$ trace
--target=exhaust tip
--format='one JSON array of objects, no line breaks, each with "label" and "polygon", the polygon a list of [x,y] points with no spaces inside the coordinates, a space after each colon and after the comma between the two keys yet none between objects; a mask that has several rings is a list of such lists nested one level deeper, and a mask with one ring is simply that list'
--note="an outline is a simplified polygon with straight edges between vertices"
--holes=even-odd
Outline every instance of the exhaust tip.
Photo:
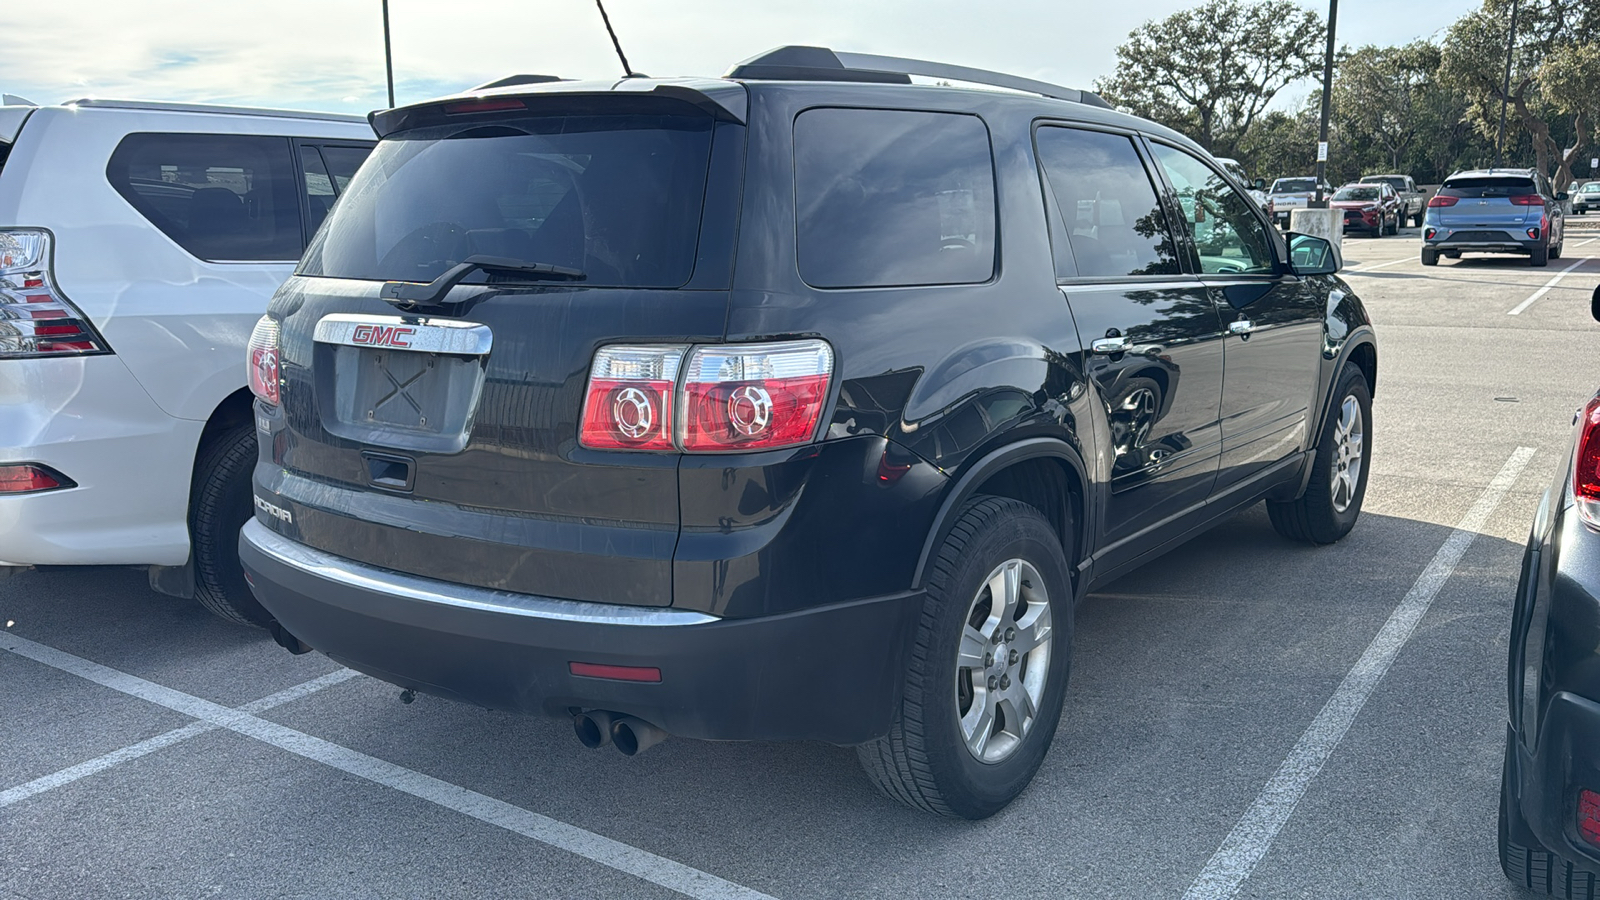
[{"label": "exhaust tip", "polygon": [[612,725],[611,734],[612,741],[620,752],[629,757],[634,756],[662,741],[667,737],[667,733],[655,726],[635,717],[625,716],[620,718]]},{"label": "exhaust tip", "polygon": [[574,729],[581,744],[590,749],[597,749],[611,742],[613,738],[613,720],[619,718],[612,713],[600,709],[576,714],[573,719]]}]

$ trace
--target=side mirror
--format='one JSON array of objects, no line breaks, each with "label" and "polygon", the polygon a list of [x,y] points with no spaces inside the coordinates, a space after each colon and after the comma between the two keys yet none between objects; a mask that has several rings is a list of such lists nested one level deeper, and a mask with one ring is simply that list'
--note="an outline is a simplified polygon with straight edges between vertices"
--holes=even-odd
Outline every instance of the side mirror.
[{"label": "side mirror", "polygon": [[1287,235],[1290,253],[1290,265],[1295,274],[1305,276],[1335,274],[1343,265],[1338,249],[1327,239],[1310,235],[1292,233]]},{"label": "side mirror", "polygon": [[1600,322],[1600,286],[1597,286],[1592,296],[1591,303],[1591,314],[1594,319]]},{"label": "side mirror", "polygon": [[1569,194],[1566,192],[1558,192],[1555,196],[1555,200],[1560,201],[1565,201],[1569,198]]},{"label": "side mirror", "polygon": [[1257,191],[1264,191],[1266,188],[1266,183],[1264,178],[1257,177],[1251,183],[1253,189]]}]

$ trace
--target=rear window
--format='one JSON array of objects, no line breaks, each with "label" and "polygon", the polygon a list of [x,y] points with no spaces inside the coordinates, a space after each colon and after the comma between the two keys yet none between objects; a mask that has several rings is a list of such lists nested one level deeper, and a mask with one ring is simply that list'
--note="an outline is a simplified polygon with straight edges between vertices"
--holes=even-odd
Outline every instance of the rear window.
[{"label": "rear window", "polygon": [[1443,196],[1451,196],[1465,198],[1499,198],[1538,193],[1533,179],[1498,176],[1481,176],[1450,179],[1445,182],[1438,193]]},{"label": "rear window", "polygon": [[295,167],[287,138],[258,136],[140,133],[126,136],[112,154],[106,174],[111,184],[143,217],[194,256],[210,261],[289,261],[299,258],[304,242]]},{"label": "rear window", "polygon": [[1316,190],[1316,183],[1314,179],[1306,178],[1304,179],[1281,179],[1273,183],[1271,193],[1277,193],[1312,192]]},{"label": "rear window", "polygon": [[1369,176],[1361,179],[1362,183],[1375,184],[1389,184],[1396,192],[1404,191],[1406,186],[1404,178],[1397,177]]},{"label": "rear window", "polygon": [[1367,201],[1380,199],[1381,190],[1377,187],[1350,187],[1338,190],[1333,196],[1333,200]]},{"label": "rear window", "polygon": [[[383,140],[351,181],[306,254],[300,270],[305,275],[374,280],[430,281],[467,257],[483,255],[583,270],[586,285],[671,288],[685,284],[693,272],[710,156],[712,120],[707,116],[629,114],[625,115],[542,115],[498,120],[491,124],[449,124],[417,129]],[[328,159],[328,170],[336,190],[351,168]]]},{"label": "rear window", "polygon": [[797,244],[799,272],[807,284],[824,288],[901,286],[980,283],[993,277],[996,252],[996,219],[993,163],[987,127],[972,115],[936,112],[819,108],[800,113],[794,127]]}]

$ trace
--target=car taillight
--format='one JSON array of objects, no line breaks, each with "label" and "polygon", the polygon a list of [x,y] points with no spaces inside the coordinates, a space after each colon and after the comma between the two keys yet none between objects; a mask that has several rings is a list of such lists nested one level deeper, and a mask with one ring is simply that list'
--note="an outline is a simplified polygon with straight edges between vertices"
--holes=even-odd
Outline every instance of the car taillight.
[{"label": "car taillight", "polygon": [[[804,444],[814,439],[827,399],[833,364],[832,348],[821,340],[701,346],[692,349],[679,345],[612,346],[599,349],[591,368],[579,436],[581,446],[600,449],[677,450],[688,452],[718,452],[764,450]],[[683,383],[678,385],[678,372],[688,359]]]},{"label": "car taillight", "polygon": [[679,345],[606,346],[597,352],[591,367],[580,431],[580,445],[601,449],[674,450],[673,434],[674,400],[677,389],[677,378],[687,347]]},{"label": "car taillight", "polygon": [[1588,402],[1581,415],[1582,432],[1579,438],[1576,456],[1574,462],[1574,492],[1580,517],[1591,526],[1600,528],[1600,395]]},{"label": "car taillight", "polygon": [[54,284],[51,263],[52,238],[49,232],[36,229],[0,229],[0,359],[70,356],[109,352],[109,348],[81,311],[71,304]]},{"label": "car taillight", "polygon": [[1594,845],[1600,846],[1600,794],[1585,789],[1580,791],[1578,811],[1578,826],[1580,834],[1585,840]]},{"label": "car taillight", "polygon": [[247,367],[249,386],[254,395],[268,405],[275,406],[280,402],[279,326],[276,321],[263,315],[253,328],[247,347]]},{"label": "car taillight", "polygon": [[814,437],[828,391],[832,370],[832,349],[822,341],[808,340],[782,343],[699,347],[691,355],[685,381],[686,402],[683,447],[688,452],[768,449],[807,443]]},{"label": "car taillight", "polygon": [[1510,202],[1515,205],[1532,206],[1544,206],[1544,199],[1539,195],[1517,195],[1509,198]]},{"label": "car taillight", "polygon": [[13,494],[33,493],[66,488],[76,487],[75,482],[52,469],[36,464],[15,464],[11,465],[0,465],[0,495]]},{"label": "car taillight", "polygon": [[1459,198],[1454,196],[1436,195],[1428,199],[1427,206],[1433,208],[1451,207],[1458,203]]}]

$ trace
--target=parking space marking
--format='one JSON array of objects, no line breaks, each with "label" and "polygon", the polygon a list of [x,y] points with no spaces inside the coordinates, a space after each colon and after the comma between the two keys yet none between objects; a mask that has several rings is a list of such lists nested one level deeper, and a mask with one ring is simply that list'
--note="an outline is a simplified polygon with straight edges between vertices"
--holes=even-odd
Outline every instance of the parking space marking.
[{"label": "parking space marking", "polygon": [[[195,722],[16,786],[0,791],[0,808],[76,781],[216,729],[219,725],[203,722]],[[239,710],[252,713],[264,712],[348,680],[358,674],[353,669],[342,669],[241,706]]]},{"label": "parking space marking", "polygon": [[0,632],[1,649],[143,700],[229,730],[368,781],[379,784],[579,856],[700,900],[770,900],[774,898],[683,864],[612,839],[252,715],[243,709],[233,709],[172,689],[10,633]]},{"label": "parking space marking", "polygon": [[1536,452],[1534,448],[1518,447],[1437,552],[1300,739],[1183,895],[1184,900],[1224,900],[1235,896],[1294,812],[1301,797],[1343,738],[1371,693],[1383,678],[1473,540]]},{"label": "parking space marking", "polygon": [[1348,271],[1352,274],[1362,274],[1368,271],[1384,268],[1406,262],[1413,261],[1417,257],[1404,257],[1401,258],[1370,266],[1362,264],[1356,267],[1350,267]]},{"label": "parking space marking", "polygon": [[1578,259],[1551,279],[1537,291],[1508,312],[1508,315],[1519,315],[1558,284],[1564,277],[1590,259],[1586,257]]}]

